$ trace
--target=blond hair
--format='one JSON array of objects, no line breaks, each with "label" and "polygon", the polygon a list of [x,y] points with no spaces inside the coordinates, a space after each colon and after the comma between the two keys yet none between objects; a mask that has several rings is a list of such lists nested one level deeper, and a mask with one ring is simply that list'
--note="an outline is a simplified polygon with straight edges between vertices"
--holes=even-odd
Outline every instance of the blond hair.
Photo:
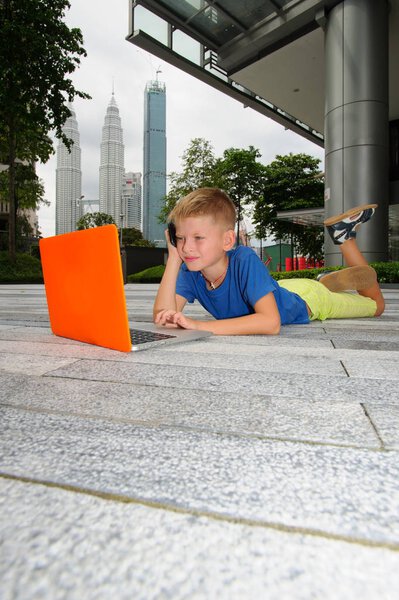
[{"label": "blond hair", "polygon": [[226,193],[222,189],[205,187],[197,189],[180,199],[168,217],[168,222],[172,222],[176,223],[185,218],[199,216],[209,216],[213,217],[215,221],[226,226],[227,229],[234,229],[236,220],[236,210],[232,201]]}]

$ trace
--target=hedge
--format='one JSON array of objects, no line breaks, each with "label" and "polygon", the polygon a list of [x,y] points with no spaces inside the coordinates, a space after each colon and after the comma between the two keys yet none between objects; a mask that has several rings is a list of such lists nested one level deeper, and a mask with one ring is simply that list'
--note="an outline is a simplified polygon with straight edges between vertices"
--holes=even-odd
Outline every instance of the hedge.
[{"label": "hedge", "polygon": [[[43,283],[43,278],[40,260],[27,254],[20,253],[16,255],[16,264],[10,263],[7,251],[0,251],[0,283]],[[370,265],[377,271],[378,280],[381,284],[392,283],[399,283],[399,262],[377,262]],[[127,279],[129,283],[159,283],[164,272],[165,266],[159,265],[129,276]],[[271,275],[277,280],[291,278],[308,278],[315,279],[319,273],[329,270],[337,270],[345,267],[325,267],[327,268],[309,269],[299,271],[279,272],[272,272]]]},{"label": "hedge", "polygon": [[19,253],[16,256],[16,260],[15,264],[11,263],[7,251],[0,251],[0,283],[43,283],[41,263],[39,259],[27,254]]},{"label": "hedge", "polygon": [[128,283],[159,283],[161,279],[165,269],[165,265],[161,265],[157,266],[151,267],[142,271],[128,276],[127,279]]},{"label": "hedge", "polygon": [[[370,265],[377,271],[378,280],[381,284],[390,283],[399,283],[399,262],[377,262]],[[277,280],[292,278],[305,278],[316,279],[321,272],[338,270],[346,267],[339,266],[334,267],[329,267],[313,269],[308,269],[297,271],[271,272],[272,277]],[[162,277],[165,268],[163,264],[159,266],[150,268],[135,274],[128,276],[128,283],[159,283]]]}]

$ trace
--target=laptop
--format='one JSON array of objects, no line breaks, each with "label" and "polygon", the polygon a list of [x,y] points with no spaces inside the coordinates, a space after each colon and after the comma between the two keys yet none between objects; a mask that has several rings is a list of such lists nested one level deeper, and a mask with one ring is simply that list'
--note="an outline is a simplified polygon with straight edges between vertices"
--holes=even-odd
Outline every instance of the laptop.
[{"label": "laptop", "polygon": [[209,336],[210,332],[166,328],[150,323],[140,323],[139,327],[130,330],[125,297],[118,234],[115,224],[78,231],[40,239],[40,250],[45,288],[51,328],[55,335],[124,352],[136,351],[168,344],[195,340]]}]

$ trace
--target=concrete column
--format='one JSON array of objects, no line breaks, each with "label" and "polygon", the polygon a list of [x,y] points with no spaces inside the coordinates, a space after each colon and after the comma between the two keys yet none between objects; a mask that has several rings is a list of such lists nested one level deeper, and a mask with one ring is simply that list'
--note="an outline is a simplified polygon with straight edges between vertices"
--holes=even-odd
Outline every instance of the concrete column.
[{"label": "concrete column", "polygon": [[[328,16],[325,38],[325,162],[326,182],[325,186],[326,216],[337,214],[360,204],[377,203],[379,207],[371,222],[360,228],[357,238],[359,246],[368,261],[388,260],[388,215],[389,193],[388,152],[388,4],[386,0],[345,0],[332,10]],[[326,265],[343,265],[339,247],[334,245],[326,234]]]}]

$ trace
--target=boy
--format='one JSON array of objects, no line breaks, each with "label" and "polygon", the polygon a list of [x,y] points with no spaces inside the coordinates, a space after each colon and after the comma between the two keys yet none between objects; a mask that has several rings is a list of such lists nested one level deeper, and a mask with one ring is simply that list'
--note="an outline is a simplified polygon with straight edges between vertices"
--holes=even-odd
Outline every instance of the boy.
[{"label": "boy", "polygon": [[[356,243],[356,230],[360,223],[366,222],[372,215],[377,205],[365,205],[324,221],[335,244],[339,244],[343,255],[350,268],[325,275],[320,281],[305,279],[287,279],[277,283],[270,275],[267,269],[252,249],[241,245],[234,249],[236,212],[233,203],[223,191],[216,188],[200,188],[180,200],[169,215],[169,220],[175,227],[175,241],[166,233],[169,254],[164,274],[155,301],[153,310],[154,322],[163,326],[190,329],[206,330],[219,335],[279,334],[281,324],[305,324],[314,319],[368,317],[381,315],[384,310],[384,300],[377,282],[375,271],[368,266]],[[182,312],[186,302],[192,302],[196,299],[217,320],[199,321],[184,316]],[[356,289],[359,294],[345,293],[344,289]]]}]

